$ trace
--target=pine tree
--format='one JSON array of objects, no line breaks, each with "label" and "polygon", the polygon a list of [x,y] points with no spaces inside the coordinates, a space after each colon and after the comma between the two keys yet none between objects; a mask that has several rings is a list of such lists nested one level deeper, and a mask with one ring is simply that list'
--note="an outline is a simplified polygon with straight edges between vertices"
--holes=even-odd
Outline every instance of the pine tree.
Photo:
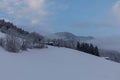
[{"label": "pine tree", "polygon": [[89,44],[88,43],[84,43],[84,51],[88,53],[89,53]]},{"label": "pine tree", "polygon": [[80,50],[80,44],[81,43],[77,42],[77,48],[75,49]]},{"label": "pine tree", "polygon": [[90,53],[93,55],[95,55],[94,52],[94,46],[91,44],[90,43],[89,52]]},{"label": "pine tree", "polygon": [[99,54],[99,50],[97,46],[95,48],[95,55],[97,56],[101,56]]}]

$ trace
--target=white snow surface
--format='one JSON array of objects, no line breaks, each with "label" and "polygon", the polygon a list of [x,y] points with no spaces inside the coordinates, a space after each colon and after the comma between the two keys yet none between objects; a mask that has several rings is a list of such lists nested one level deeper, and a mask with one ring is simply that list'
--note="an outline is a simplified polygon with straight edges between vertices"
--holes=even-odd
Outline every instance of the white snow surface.
[{"label": "white snow surface", "polygon": [[78,51],[70,49],[65,48],[61,48],[53,47],[49,46],[49,48],[43,49],[34,49],[19,53],[18,54],[6,52],[4,49],[0,48],[0,80],[120,80],[120,64],[110,61],[94,56]]},{"label": "white snow surface", "polygon": [[0,38],[5,38],[6,36],[7,35],[1,32],[0,33]]}]

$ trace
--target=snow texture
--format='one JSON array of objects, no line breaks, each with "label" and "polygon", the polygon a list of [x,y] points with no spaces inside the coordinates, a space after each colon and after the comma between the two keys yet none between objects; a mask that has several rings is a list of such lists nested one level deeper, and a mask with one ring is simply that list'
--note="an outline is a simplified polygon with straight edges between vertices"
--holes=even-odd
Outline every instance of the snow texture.
[{"label": "snow texture", "polygon": [[34,49],[19,53],[18,54],[6,52],[4,49],[0,48],[0,80],[120,80],[120,64],[110,61],[106,60],[103,58],[101,58],[87,54],[85,53],[70,49],[53,47],[49,46],[49,48],[43,49]]}]

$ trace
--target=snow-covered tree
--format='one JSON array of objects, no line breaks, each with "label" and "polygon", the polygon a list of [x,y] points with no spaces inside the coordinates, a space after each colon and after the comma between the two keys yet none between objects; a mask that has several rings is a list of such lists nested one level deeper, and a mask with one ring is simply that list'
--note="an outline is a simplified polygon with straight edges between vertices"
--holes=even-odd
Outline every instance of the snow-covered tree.
[{"label": "snow-covered tree", "polygon": [[20,40],[16,37],[11,35],[7,35],[6,38],[5,48],[7,51],[14,52],[19,52],[20,50],[21,45]]}]

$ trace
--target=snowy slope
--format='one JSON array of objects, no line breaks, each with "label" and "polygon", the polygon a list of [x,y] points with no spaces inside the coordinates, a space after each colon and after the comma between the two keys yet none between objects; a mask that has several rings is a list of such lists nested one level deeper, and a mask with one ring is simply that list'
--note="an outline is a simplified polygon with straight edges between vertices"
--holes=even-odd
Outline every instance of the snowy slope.
[{"label": "snowy slope", "polygon": [[0,80],[120,80],[120,64],[105,60],[106,59],[96,57],[85,53],[69,49],[63,48],[49,47],[48,49],[44,49],[38,50],[40,49],[29,50],[26,52],[21,52],[21,54],[12,54],[5,51],[1,48],[0,49]]}]

